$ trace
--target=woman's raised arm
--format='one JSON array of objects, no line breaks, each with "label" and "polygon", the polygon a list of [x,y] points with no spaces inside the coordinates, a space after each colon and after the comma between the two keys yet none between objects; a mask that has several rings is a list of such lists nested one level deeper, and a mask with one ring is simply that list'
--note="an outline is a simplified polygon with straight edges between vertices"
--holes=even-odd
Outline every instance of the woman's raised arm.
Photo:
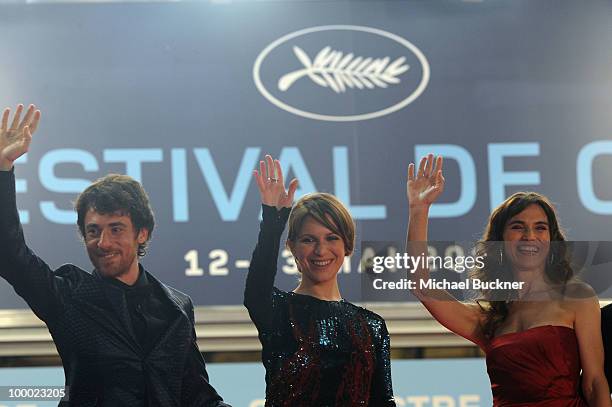
[{"label": "woman's raised arm", "polygon": [[297,180],[293,178],[287,191],[284,186],[284,180],[279,160],[273,160],[270,155],[266,155],[266,162],[260,161],[260,171],[253,171],[254,178],[259,190],[263,209],[262,220],[257,244],[254,250],[250,264],[245,287],[244,302],[254,323],[260,328],[265,329],[269,320],[273,286],[276,273],[278,255],[280,247],[280,239],[286,223],[297,187]]},{"label": "woman's raised arm", "polygon": [[[443,158],[439,155],[435,161],[432,153],[421,159],[418,169],[415,173],[415,164],[411,163],[408,169],[407,192],[409,204],[409,218],[406,245],[406,252],[412,256],[427,256],[428,226],[429,209],[443,191],[445,182],[442,172]],[[425,267],[418,267],[407,276],[416,282],[416,288],[413,293],[429,311],[436,320],[453,332],[467,339],[484,348],[485,342],[481,327],[481,308],[476,304],[468,304],[460,302],[445,290],[431,289],[422,286],[419,282],[429,280],[429,271],[427,267],[427,262],[418,262],[418,264],[424,263]]]}]

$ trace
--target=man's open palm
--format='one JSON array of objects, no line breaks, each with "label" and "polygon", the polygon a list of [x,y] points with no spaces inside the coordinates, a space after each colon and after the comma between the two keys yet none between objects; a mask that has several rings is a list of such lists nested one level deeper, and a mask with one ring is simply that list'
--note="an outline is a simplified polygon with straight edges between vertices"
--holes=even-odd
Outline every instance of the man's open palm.
[{"label": "man's open palm", "polygon": [[27,152],[32,139],[32,135],[37,129],[41,114],[33,104],[29,106],[23,119],[20,121],[24,106],[20,104],[17,107],[13,119],[9,127],[10,108],[6,108],[2,114],[0,128],[0,170],[7,171],[11,169],[15,160]]}]

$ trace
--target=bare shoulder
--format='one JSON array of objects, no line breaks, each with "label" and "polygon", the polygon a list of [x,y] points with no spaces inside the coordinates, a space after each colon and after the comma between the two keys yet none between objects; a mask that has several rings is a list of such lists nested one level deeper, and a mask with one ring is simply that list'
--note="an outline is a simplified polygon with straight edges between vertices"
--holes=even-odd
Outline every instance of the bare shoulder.
[{"label": "bare shoulder", "polygon": [[582,320],[591,320],[595,318],[599,318],[599,300],[595,291],[590,285],[584,282],[576,280],[568,283],[566,289],[563,302],[565,307],[573,311],[577,321]]},{"label": "bare shoulder", "polygon": [[598,301],[596,292],[594,290],[590,285],[582,281],[576,279],[572,279],[566,284],[565,289],[565,298],[571,300],[593,300]]}]

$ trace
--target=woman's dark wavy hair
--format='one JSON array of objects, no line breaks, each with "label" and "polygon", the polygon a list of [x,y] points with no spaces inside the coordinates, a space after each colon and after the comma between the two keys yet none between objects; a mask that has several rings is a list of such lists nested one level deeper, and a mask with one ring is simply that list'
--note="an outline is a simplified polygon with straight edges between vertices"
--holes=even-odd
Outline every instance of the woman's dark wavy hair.
[{"label": "woman's dark wavy hair", "polygon": [[143,228],[148,230],[148,240],[139,245],[137,253],[139,257],[143,257],[146,253],[148,243],[151,238],[155,224],[154,215],[147,194],[140,183],[127,175],[110,174],[97,180],[84,190],[78,197],[75,203],[75,208],[77,212],[77,223],[82,236],[85,237],[85,217],[90,208],[101,214],[113,214],[118,213],[129,216],[137,234]]},{"label": "woman's dark wavy hair", "polygon": [[[504,281],[514,281],[514,276],[509,261],[503,262],[499,252],[504,250],[503,236],[506,225],[509,220],[533,204],[540,206],[546,214],[549,226],[550,240],[554,242],[562,242],[551,245],[546,265],[545,274],[548,280],[552,283],[564,285],[573,277],[574,273],[569,261],[565,235],[559,223],[557,215],[553,205],[547,197],[535,192],[517,192],[508,198],[491,213],[483,235],[476,248],[476,256],[484,256],[484,267],[474,270],[472,276],[484,281],[491,281],[497,279]],[[516,290],[507,290],[503,292],[497,290],[494,295],[492,291],[483,291],[484,301],[477,301],[481,306],[485,315],[483,330],[485,336],[489,338],[493,337],[497,328],[508,316],[510,301],[516,298]]]}]

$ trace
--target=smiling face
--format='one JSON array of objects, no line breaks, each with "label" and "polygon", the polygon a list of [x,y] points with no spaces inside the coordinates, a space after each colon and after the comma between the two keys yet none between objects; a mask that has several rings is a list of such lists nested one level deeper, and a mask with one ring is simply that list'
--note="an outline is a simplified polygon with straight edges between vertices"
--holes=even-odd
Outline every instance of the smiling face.
[{"label": "smiling face", "polygon": [[505,226],[503,234],[504,246],[504,251],[512,265],[514,270],[540,270],[544,272],[550,248],[550,227],[546,213],[539,204],[531,204],[522,211],[508,220]]},{"label": "smiling face", "polygon": [[84,238],[89,258],[96,269],[105,277],[118,279],[129,284],[135,282],[138,276],[138,245],[146,242],[149,232],[145,229],[136,231],[129,216],[118,212],[113,214],[101,214],[90,208],[85,215],[84,224]]},{"label": "smiling face", "polygon": [[346,250],[343,239],[332,231],[317,221],[311,216],[307,216],[303,222],[295,240],[288,243],[290,249],[295,257],[298,268],[302,275],[302,279],[307,283],[314,285],[335,281],[338,272],[344,261]]}]

